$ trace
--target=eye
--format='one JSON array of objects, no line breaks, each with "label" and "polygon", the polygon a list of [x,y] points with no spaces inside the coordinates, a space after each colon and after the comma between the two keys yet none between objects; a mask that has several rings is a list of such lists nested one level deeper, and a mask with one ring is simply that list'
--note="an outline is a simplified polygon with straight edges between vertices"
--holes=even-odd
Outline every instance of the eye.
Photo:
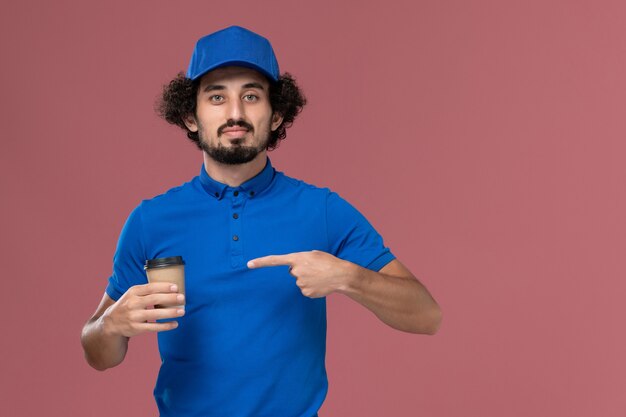
[{"label": "eye", "polygon": [[220,95],[213,95],[209,97],[209,100],[213,102],[222,102],[224,99],[224,97]]},{"label": "eye", "polygon": [[248,94],[243,96],[244,100],[251,102],[257,101],[259,98],[259,97],[253,94]]}]

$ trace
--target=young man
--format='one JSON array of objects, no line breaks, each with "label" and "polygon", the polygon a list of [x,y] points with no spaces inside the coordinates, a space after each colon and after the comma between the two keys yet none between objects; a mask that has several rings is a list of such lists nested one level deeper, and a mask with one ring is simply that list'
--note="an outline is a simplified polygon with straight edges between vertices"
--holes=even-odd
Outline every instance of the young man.
[{"label": "young man", "polygon": [[[158,110],[166,120],[186,130],[188,137],[204,152],[200,174],[187,183],[140,203],[127,218],[114,257],[113,272],[99,307],[83,329],[82,342],[88,364],[101,371],[123,362],[130,337],[145,332],[157,331],[162,364],[154,393],[161,416],[250,416],[315,417],[326,396],[328,386],[325,368],[326,326],[325,296],[334,292],[344,294],[372,311],[387,325],[405,332],[435,334],[441,322],[441,310],[423,285],[394,256],[364,216],[334,192],[286,176],[273,168],[266,152],[274,149],[306,102],[290,74],[281,75],[270,43],[265,38],[235,25],[202,38],[197,42],[186,77],[181,74],[166,87]],[[170,283],[147,283],[143,265],[149,259],[182,255],[185,262],[185,297]],[[165,308],[150,309],[157,304]]]}]

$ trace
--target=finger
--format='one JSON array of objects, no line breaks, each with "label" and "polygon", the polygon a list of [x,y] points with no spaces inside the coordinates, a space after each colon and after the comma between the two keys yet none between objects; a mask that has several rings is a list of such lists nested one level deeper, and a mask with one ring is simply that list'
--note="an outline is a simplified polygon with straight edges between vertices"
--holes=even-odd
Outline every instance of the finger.
[{"label": "finger", "polygon": [[142,332],[158,332],[172,330],[178,327],[178,322],[174,321],[163,323],[141,323],[136,325],[136,329]]},{"label": "finger", "polygon": [[185,298],[183,294],[177,293],[170,293],[168,294],[159,293],[155,294],[150,294],[139,298],[139,302],[143,308],[150,306],[159,305],[173,306],[185,304]]},{"label": "finger", "polygon": [[185,314],[185,310],[182,308],[164,308],[160,309],[142,310],[137,316],[137,321],[142,322],[150,322],[162,319],[171,319],[180,317]]},{"label": "finger", "polygon": [[135,295],[142,296],[150,294],[160,293],[164,293],[177,292],[179,287],[174,283],[160,282],[155,282],[131,287]]},{"label": "finger", "polygon": [[289,265],[292,266],[295,261],[295,254],[286,254],[284,255],[271,255],[250,260],[247,264],[249,268],[253,268],[271,266]]}]

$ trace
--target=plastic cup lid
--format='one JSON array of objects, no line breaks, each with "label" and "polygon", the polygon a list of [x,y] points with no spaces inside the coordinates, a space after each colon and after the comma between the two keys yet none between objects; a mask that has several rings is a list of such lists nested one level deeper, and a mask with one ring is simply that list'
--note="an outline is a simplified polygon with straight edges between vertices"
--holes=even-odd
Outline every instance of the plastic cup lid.
[{"label": "plastic cup lid", "polygon": [[148,260],[147,259],[143,269],[160,268],[167,267],[171,266],[184,265],[185,263],[182,256],[175,256],[171,257],[167,257],[159,258]]}]

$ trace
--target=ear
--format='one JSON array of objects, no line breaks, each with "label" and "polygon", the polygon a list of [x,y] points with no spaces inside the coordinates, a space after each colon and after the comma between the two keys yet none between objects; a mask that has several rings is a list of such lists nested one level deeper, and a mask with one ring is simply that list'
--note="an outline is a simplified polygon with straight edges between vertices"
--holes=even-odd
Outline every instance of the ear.
[{"label": "ear", "polygon": [[271,131],[275,131],[281,124],[283,120],[283,116],[280,114],[276,112],[275,111],[272,115],[271,124],[270,129],[271,127]]},{"label": "ear", "polygon": [[198,126],[195,118],[193,114],[189,114],[183,117],[183,121],[186,127],[192,132],[197,132],[198,130]]}]

